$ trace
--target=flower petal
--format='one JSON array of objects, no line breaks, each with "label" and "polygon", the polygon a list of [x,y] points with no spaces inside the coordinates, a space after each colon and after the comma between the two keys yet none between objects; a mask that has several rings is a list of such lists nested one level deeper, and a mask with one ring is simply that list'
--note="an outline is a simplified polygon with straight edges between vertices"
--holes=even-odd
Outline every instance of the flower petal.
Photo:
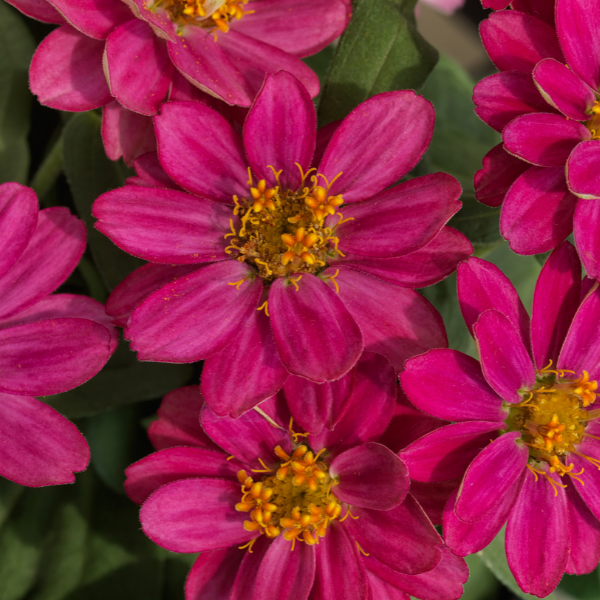
[{"label": "flower petal", "polygon": [[489,310],[481,315],[474,327],[474,332],[480,355],[483,374],[490,385],[500,396],[505,401],[511,403],[517,403],[523,400],[519,390],[532,388],[535,382],[535,371],[530,357],[514,327],[507,317],[495,310]]},{"label": "flower petal", "polygon": [[596,234],[598,230],[600,215],[600,203],[596,200],[583,200],[577,203],[574,221],[574,235],[577,247],[586,272],[589,278],[597,279],[600,275],[600,247],[599,240]]},{"label": "flower petal", "polygon": [[76,28],[86,35],[103,41],[116,26],[134,18],[127,5],[119,0],[78,0],[75,4],[69,0],[47,0],[53,6]]},{"label": "flower petal", "polygon": [[[256,539],[251,552],[246,551],[242,553],[243,559],[237,571],[232,577],[233,587],[230,594],[222,600],[251,600],[258,571],[263,559],[271,544],[271,539],[263,535]],[[213,600],[212,596],[199,600]]]},{"label": "flower petal", "polygon": [[[191,193],[232,205],[233,194],[243,197],[248,194],[248,176],[242,141],[229,124],[219,113],[197,102],[166,103],[162,108],[161,113],[154,118],[159,148],[158,154],[162,165],[169,176]],[[204,133],[198,136],[199,131]]]},{"label": "flower petal", "polygon": [[[362,332],[366,351],[376,352],[385,356],[398,371],[402,370],[407,359],[433,348],[440,348],[448,346],[442,319],[433,306],[417,292],[396,286],[350,268],[341,266],[336,279],[339,285],[339,296],[360,327]],[[322,277],[330,277],[335,275],[333,266],[322,273]],[[330,278],[327,283],[333,288],[333,283]]]},{"label": "flower petal", "polygon": [[241,552],[236,546],[230,548],[201,553],[196,560],[187,577],[185,588],[185,594],[186,600],[228,600],[243,558],[250,553]]},{"label": "flower petal", "polygon": [[530,255],[545,252],[554,248],[573,230],[573,215],[578,199],[568,191],[563,167],[550,168],[538,167],[531,167],[521,175],[507,193],[501,215],[500,226],[502,235],[507,239],[512,250],[518,253]]},{"label": "flower petal", "polygon": [[355,538],[366,553],[393,570],[410,575],[415,575],[432,570],[440,562],[442,541],[420,506],[409,493],[403,503],[388,511],[366,509],[357,507],[352,509],[353,513],[358,519],[345,519],[344,524],[351,536]]},{"label": "flower petal", "polygon": [[157,152],[148,152],[135,159],[134,166],[138,177],[131,177],[126,180],[126,184],[142,185],[148,187],[154,187],[170,189],[181,191],[181,188],[171,179],[167,175],[159,161]]},{"label": "flower petal", "polygon": [[272,284],[269,291],[269,309],[274,337],[282,362],[291,373],[304,377],[318,383],[337,379],[346,373],[355,364],[363,349],[363,343],[361,331],[340,297],[321,280],[311,274],[306,274],[292,286],[290,279],[278,278]]},{"label": "flower petal", "polygon": [[176,552],[202,552],[245,543],[258,536],[258,532],[249,532],[244,529],[243,522],[247,515],[236,510],[234,505],[241,500],[240,483],[214,479],[186,479],[170,483],[157,490],[143,505],[140,512],[140,519],[144,533],[153,541],[166,549]]},{"label": "flower petal", "polygon": [[575,473],[579,472],[583,469],[583,478],[585,485],[581,485],[577,484],[576,489],[585,504],[597,520],[600,520],[600,479],[596,472],[596,464],[590,462],[586,459],[590,458],[596,461],[600,460],[600,446],[594,442],[586,441],[577,447],[577,453],[573,452],[568,453],[566,460],[567,464],[573,464]]},{"label": "flower petal", "polygon": [[126,252],[155,263],[182,264],[212,262],[229,258],[224,251],[229,242],[224,236],[231,231],[229,224],[233,216],[231,209],[227,206],[182,192],[157,188],[147,188],[129,185],[105,193],[94,202],[93,214],[98,220],[94,226]]},{"label": "flower petal", "polygon": [[155,114],[166,97],[171,81],[173,66],[167,51],[166,42],[158,37],[147,23],[138,19],[133,19],[116,28],[108,37],[105,50],[106,74],[112,94],[116,97],[123,106],[138,113],[150,116]]},{"label": "flower petal", "polygon": [[529,453],[525,444],[520,441],[521,432],[513,431],[502,435],[486,447],[472,462],[466,472],[457,497],[455,512],[460,519],[468,523],[479,521],[498,508],[505,496],[511,489],[521,475],[527,464]]},{"label": "flower petal", "polygon": [[[547,0],[512,0],[511,5],[512,9],[528,13],[544,21],[553,27],[555,26],[555,6],[545,1]],[[504,8],[506,8],[506,1]]]},{"label": "flower petal", "polygon": [[39,45],[32,60],[30,71],[30,88],[41,103],[55,109],[69,111],[85,111],[98,108],[110,102],[112,98],[103,72],[102,61],[104,42],[90,38],[68,25],[63,25],[50,33]]},{"label": "flower petal", "polygon": [[415,166],[425,151],[432,137],[434,121],[434,111],[430,102],[410,91],[394,91],[377,95],[362,103],[346,117],[334,134],[318,169],[330,182],[341,173],[329,191],[333,195],[342,194],[346,203],[367,199],[396,182]]},{"label": "flower petal", "polygon": [[426,482],[447,481],[462,476],[469,465],[489,443],[491,438],[495,438],[503,424],[502,422],[475,421],[475,422],[458,423],[439,428],[415,441],[399,453],[400,458],[407,465],[411,479]]},{"label": "flower petal", "polygon": [[201,411],[200,420],[203,429],[211,439],[229,455],[232,455],[241,462],[254,468],[263,468],[260,464],[258,459],[262,459],[267,464],[277,464],[278,460],[274,453],[274,448],[279,445],[287,452],[291,452],[291,443],[288,431],[282,428],[276,428],[260,414],[254,411],[248,411],[235,420],[229,417],[219,417],[206,405]]},{"label": "flower petal", "polygon": [[50,4],[45,0],[8,0],[6,1],[24,14],[30,17],[46,23],[61,24],[65,23],[65,21],[61,14]]},{"label": "flower petal", "polygon": [[[127,339],[132,339],[131,348],[138,352],[140,360],[152,360],[160,362],[192,362],[209,356],[221,350],[239,335],[241,327],[256,308],[262,289],[261,279],[253,277],[253,270],[233,259],[215,263],[182,277],[158,290],[144,300],[132,313],[126,333]],[[238,288],[231,284],[244,280]]]},{"label": "flower petal", "polygon": [[[509,566],[520,588],[527,593],[531,593],[539,597],[545,597],[557,586],[568,564],[571,541],[567,501],[565,490],[557,485],[553,486],[542,476],[540,481],[531,473],[527,473],[523,487],[508,520],[506,532],[506,552]],[[561,481],[557,475],[549,474],[558,485]],[[543,548],[543,552],[536,551]]]},{"label": "flower petal", "polygon": [[344,221],[335,229],[335,234],[340,240],[339,246],[341,250],[355,253],[364,256],[384,258],[403,255],[416,251],[431,241],[446,223],[460,208],[462,204],[458,199],[461,194],[461,187],[456,179],[444,173],[437,173],[412,179],[384,191],[365,201],[355,203],[343,209]]},{"label": "flower petal", "polygon": [[287,72],[281,71],[274,75],[268,74],[262,88],[250,110],[244,124],[244,145],[253,173],[260,179],[265,179],[270,188],[278,184],[273,171],[281,171],[279,181],[284,189],[298,190],[302,183],[301,172],[306,173],[310,167],[311,161],[315,147],[316,131],[316,114],[310,95],[298,80]]},{"label": "flower petal", "polygon": [[88,464],[90,456],[89,448],[85,439],[76,426],[52,408],[32,397],[11,395],[0,392],[0,474],[5,477],[21,485],[35,487],[71,483],[75,481],[74,473],[84,471]]},{"label": "flower petal", "polygon": [[471,357],[458,351],[446,349],[435,349],[406,361],[405,369],[400,378],[403,389],[412,403],[422,411],[438,418],[453,421],[503,421],[509,413],[502,407],[502,400],[490,387],[483,376],[479,362]]},{"label": "flower petal", "polygon": [[531,72],[537,63],[546,58],[554,58],[561,62],[565,62],[554,28],[540,19],[526,13],[515,11],[504,11],[497,13],[492,13],[480,26],[480,33],[484,47],[493,63],[502,71],[514,71]]},{"label": "flower petal", "polygon": [[456,478],[452,480],[441,482],[422,482],[411,480],[410,493],[421,506],[431,521],[435,526],[442,525],[444,508],[451,494],[458,489],[460,482],[460,478]]},{"label": "flower petal", "polygon": [[125,490],[130,499],[140,505],[154,492],[165,484],[182,479],[197,478],[211,478],[237,481],[237,473],[241,468],[240,463],[228,461],[225,453],[199,448],[187,448],[177,447],[162,450],[149,455],[129,466],[125,471],[126,477]]},{"label": "flower petal", "polygon": [[545,59],[536,66],[533,73],[535,82],[547,102],[563,113],[566,117],[578,121],[587,121],[591,115],[591,110],[595,102],[595,96],[592,90],[567,66],[553,59]]},{"label": "flower petal", "polygon": [[408,471],[406,467],[396,454],[381,444],[371,442],[350,449],[336,456],[330,465],[330,472],[333,477],[340,480],[334,491],[336,497],[350,505],[377,510],[390,510],[399,504],[405,497],[409,487]]},{"label": "flower petal", "polygon": [[288,377],[288,373],[280,359],[271,329],[269,319],[263,311],[255,310],[240,328],[240,335],[220,352],[206,359],[202,372],[201,387],[207,403],[216,414],[229,416],[236,418],[278,392]]},{"label": "flower petal", "polygon": [[568,158],[566,172],[569,188],[573,193],[582,198],[587,200],[591,199],[595,200],[600,198],[600,181],[595,168],[600,158],[600,140],[591,140],[580,144],[575,147]]}]

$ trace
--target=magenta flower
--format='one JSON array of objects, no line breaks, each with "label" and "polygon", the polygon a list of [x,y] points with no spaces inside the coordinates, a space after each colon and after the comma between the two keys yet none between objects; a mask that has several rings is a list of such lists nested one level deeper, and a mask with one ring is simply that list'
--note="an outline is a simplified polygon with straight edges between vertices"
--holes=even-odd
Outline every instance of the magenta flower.
[{"label": "magenta flower", "polygon": [[544,598],[556,587],[563,573],[580,574],[594,570],[600,558],[600,440],[599,410],[593,408],[600,375],[600,288],[591,279],[581,280],[581,265],[573,246],[565,241],[550,255],[537,281],[531,321],[509,280],[493,265],[473,257],[458,267],[458,295],[463,316],[477,343],[481,364],[467,355],[449,349],[434,350],[408,361],[400,380],[409,400],[426,413],[455,422],[420,438],[399,454],[409,469],[411,479],[428,482],[465,476],[446,506],[443,522],[445,541],[455,554],[463,556],[484,549],[506,523],[506,551],[509,565],[522,590]]},{"label": "magenta flower", "polygon": [[318,383],[337,380],[350,370],[364,349],[384,354],[398,370],[408,357],[447,344],[440,316],[426,300],[411,288],[435,283],[450,273],[473,250],[465,237],[444,225],[459,208],[460,184],[444,173],[416,178],[388,189],[418,163],[432,136],[434,113],[431,104],[410,90],[380,94],[363,103],[338,126],[327,127],[317,139],[315,113],[309,94],[293,76],[282,72],[268,78],[244,124],[243,141],[220,114],[198,103],[167,103],[155,119],[160,162],[173,181],[169,182],[152,154],[137,161],[139,176],[132,183],[154,186],[129,185],[102,195],[93,206],[98,228],[124,250],[153,263],[139,269],[115,289],[106,309],[125,330],[141,360],[184,363],[206,359],[202,379],[203,393],[216,414],[236,417],[281,389],[290,373]]},{"label": "magenta flower", "polygon": [[0,475],[21,484],[34,487],[74,482],[74,473],[85,469],[89,461],[89,448],[84,438],[73,424],[53,409],[34,397],[64,392],[85,382],[103,367],[117,343],[116,333],[104,311],[104,306],[89,297],[51,293],[65,281],[79,261],[85,248],[85,226],[65,208],[57,207],[39,211],[36,195],[32,190],[15,183],[0,184]]},{"label": "magenta flower", "polygon": [[46,22],[61,24],[39,46],[33,59],[30,72],[31,89],[43,104],[60,110],[81,111],[107,106],[102,129],[106,147],[111,158],[116,159],[121,151],[128,160],[152,148],[147,138],[151,132],[150,121],[142,117],[154,115],[165,100],[208,100],[205,92],[231,105],[249,106],[262,85],[266,74],[284,70],[292,73],[304,83],[313,98],[319,93],[318,76],[299,59],[316,53],[340,35],[350,20],[350,0],[106,0],[9,0],[11,4],[27,15]]},{"label": "magenta flower", "polygon": [[181,388],[166,397],[148,433],[159,451],[127,468],[126,492],[135,501],[143,505],[140,514],[143,530],[153,541],[174,552],[201,552],[187,579],[186,600],[221,600],[239,598],[332,598],[336,594],[345,599],[389,598],[407,600],[409,593],[425,600],[458,600],[468,573],[464,562],[446,549],[417,501],[407,492],[409,483],[403,463],[394,452],[378,442],[389,423],[394,408],[397,385],[395,372],[383,357],[366,353],[356,368],[356,384],[345,413],[334,432],[326,430],[319,436],[294,433],[284,402],[272,400],[260,406],[272,423],[252,410],[235,420],[216,416],[203,402],[196,387]]}]

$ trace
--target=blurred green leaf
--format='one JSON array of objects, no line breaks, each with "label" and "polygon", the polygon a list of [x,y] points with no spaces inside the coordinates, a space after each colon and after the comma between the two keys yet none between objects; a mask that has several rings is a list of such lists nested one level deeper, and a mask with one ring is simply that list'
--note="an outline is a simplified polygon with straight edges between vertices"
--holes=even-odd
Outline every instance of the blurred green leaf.
[{"label": "blurred green leaf", "polygon": [[63,133],[63,160],[65,173],[70,186],[78,214],[85,221],[88,234],[88,241],[94,261],[109,292],[130,273],[145,262],[122,251],[105,236],[96,230],[93,226],[95,220],[92,216],[92,205],[97,198],[108,190],[123,186],[127,173],[123,163],[110,161],[105,154],[100,133],[101,119],[95,112],[77,114],[68,121]]},{"label": "blurred green leaf", "polygon": [[565,574],[562,579],[557,589],[561,595],[555,594],[558,596],[557,600],[567,600],[564,596],[578,600],[598,600],[600,597],[600,583],[598,573],[597,569],[591,573],[577,576]]},{"label": "blurred green leaf", "polygon": [[469,570],[469,578],[464,587],[464,592],[460,600],[494,600],[497,596],[497,592],[499,587],[498,582],[492,573],[476,554],[465,557]]},{"label": "blurred green leaf", "polygon": [[338,45],[323,90],[319,110],[319,122],[321,126],[344,117],[359,104],[375,94],[392,90],[417,89],[421,87],[437,62],[438,52],[425,41],[416,29],[414,14],[415,0],[354,0],[353,5],[353,16]]},{"label": "blurred green leaf", "polygon": [[11,181],[26,183],[30,158],[27,140],[30,124],[31,95],[28,84],[28,69],[35,47],[35,43],[21,16],[8,4],[3,1],[0,5],[0,183]]}]

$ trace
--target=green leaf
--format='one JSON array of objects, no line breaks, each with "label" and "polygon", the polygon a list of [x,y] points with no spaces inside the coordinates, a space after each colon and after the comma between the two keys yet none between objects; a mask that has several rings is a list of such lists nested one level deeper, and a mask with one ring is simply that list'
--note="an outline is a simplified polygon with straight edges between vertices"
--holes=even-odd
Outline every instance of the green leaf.
[{"label": "green leaf", "polygon": [[319,121],[321,126],[344,117],[359,104],[375,94],[392,90],[417,89],[424,83],[438,60],[438,52],[425,41],[417,31],[414,18],[415,0],[354,0],[353,5],[353,17],[341,38],[325,83],[319,109]]},{"label": "green leaf", "polygon": [[77,211],[86,224],[88,235],[88,241],[94,261],[109,292],[130,273],[145,262],[122,251],[107,238],[93,227],[92,204],[102,194],[111,189],[123,186],[126,175],[125,169],[121,163],[111,161],[106,157],[100,133],[101,120],[98,114],[92,112],[78,114],[71,118],[65,127],[63,134],[63,160],[65,173],[71,189]]},{"label": "green leaf", "polygon": [[470,555],[465,558],[469,569],[469,578],[467,582],[464,586],[464,591],[461,600],[488,600],[494,597],[499,586],[497,580],[491,572],[477,555]]},{"label": "green leaf", "polygon": [[26,183],[30,158],[27,140],[30,124],[31,95],[28,84],[28,69],[35,47],[35,42],[19,14],[3,1],[0,5],[0,183],[11,181]]}]

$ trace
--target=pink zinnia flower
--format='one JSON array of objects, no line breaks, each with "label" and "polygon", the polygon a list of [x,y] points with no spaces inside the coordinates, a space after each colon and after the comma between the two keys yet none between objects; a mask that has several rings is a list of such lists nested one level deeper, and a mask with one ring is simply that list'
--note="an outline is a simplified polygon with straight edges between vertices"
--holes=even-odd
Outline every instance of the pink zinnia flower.
[{"label": "pink zinnia flower", "polygon": [[[176,552],[201,552],[186,581],[186,600],[250,598],[284,600],[294,598],[330,599],[336,596],[349,600],[386,597],[407,600],[409,594],[425,600],[458,600],[468,574],[464,562],[446,549],[417,501],[407,492],[409,483],[403,463],[394,452],[378,442],[390,421],[397,389],[395,372],[381,356],[366,353],[356,368],[356,385],[345,413],[335,431],[316,436],[294,433],[284,402],[269,401],[260,405],[265,418],[252,410],[236,420],[217,416],[204,405],[196,387],[181,388],[166,397],[148,433],[159,451],[127,468],[126,491],[132,499],[142,505],[140,516],[144,532],[159,545]],[[406,428],[394,431],[401,438]]]},{"label": "pink zinnia flower", "polygon": [[573,245],[564,241],[549,257],[537,280],[531,321],[509,280],[494,265],[472,257],[458,269],[458,295],[463,316],[477,343],[481,362],[461,353],[446,349],[434,350],[408,361],[400,380],[409,400],[428,414],[455,422],[420,438],[399,454],[413,479],[426,482],[445,480],[465,474],[462,483],[446,505],[443,525],[445,541],[455,554],[464,556],[485,548],[506,523],[506,551],[509,565],[522,590],[544,598],[555,588],[564,572],[578,575],[594,570],[600,558],[600,437],[599,410],[593,408],[600,375],[600,287],[591,279],[581,280],[581,264]]},{"label": "pink zinnia flower", "polygon": [[380,94],[360,105],[337,127],[327,127],[317,139],[315,111],[309,95],[294,77],[284,72],[269,77],[244,123],[243,141],[218,113],[198,103],[167,103],[155,119],[160,162],[173,181],[169,188],[152,155],[139,162],[136,182],[163,187],[131,185],[103,194],[94,205],[97,227],[123,249],[150,262],[121,283],[110,298],[108,311],[122,324],[141,360],[183,363],[206,359],[202,380],[204,395],[217,414],[237,417],[283,387],[289,373],[320,383],[339,379],[354,365],[364,348],[384,354],[398,370],[409,356],[447,344],[440,316],[426,300],[411,288],[430,284],[447,276],[472,249],[465,237],[444,225],[459,208],[460,185],[446,173],[412,179],[385,190],[416,166],[432,136],[434,113],[431,104],[410,90]]},{"label": "pink zinnia flower", "polygon": [[129,0],[8,0],[11,4],[27,15],[46,22],[60,24],[39,46],[33,58],[30,73],[31,89],[43,104],[60,110],[83,111],[106,106],[102,130],[107,151],[114,160],[124,153],[127,161],[153,148],[150,121],[143,116],[155,115],[165,99],[209,101],[205,92],[231,105],[249,106],[263,83],[265,74],[285,70],[292,73],[304,83],[313,98],[319,93],[318,76],[299,59],[316,53],[340,35],[349,21],[351,10],[349,0]]},{"label": "pink zinnia flower", "polygon": [[36,195],[32,190],[15,183],[7,183],[0,186],[0,474],[22,485],[37,486],[74,482],[74,473],[85,469],[89,461],[89,448],[84,438],[73,424],[49,406],[33,397],[60,393],[78,386],[93,376],[104,366],[117,342],[116,333],[104,311],[104,306],[90,298],[68,294],[49,295],[64,282],[78,263],[85,249],[86,237],[84,224],[60,206],[39,211]]}]

